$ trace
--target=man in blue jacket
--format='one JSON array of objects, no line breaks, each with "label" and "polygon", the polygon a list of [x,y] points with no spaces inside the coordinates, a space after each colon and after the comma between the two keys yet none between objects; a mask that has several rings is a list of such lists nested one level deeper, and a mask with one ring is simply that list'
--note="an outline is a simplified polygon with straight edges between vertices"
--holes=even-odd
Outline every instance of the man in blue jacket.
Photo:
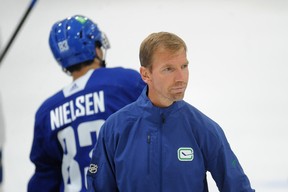
[{"label": "man in blue jacket", "polygon": [[142,43],[140,49],[141,76],[148,86],[143,91],[138,100],[120,110],[108,118],[101,128],[99,139],[94,149],[90,166],[87,176],[88,182],[88,191],[106,192],[177,192],[208,192],[206,174],[209,170],[220,192],[250,192],[254,191],[237,158],[231,149],[222,129],[219,125],[194,107],[182,100],[188,83],[189,73],[186,53],[187,49],[185,42],[174,34],[166,32],[160,32],[149,35]]}]

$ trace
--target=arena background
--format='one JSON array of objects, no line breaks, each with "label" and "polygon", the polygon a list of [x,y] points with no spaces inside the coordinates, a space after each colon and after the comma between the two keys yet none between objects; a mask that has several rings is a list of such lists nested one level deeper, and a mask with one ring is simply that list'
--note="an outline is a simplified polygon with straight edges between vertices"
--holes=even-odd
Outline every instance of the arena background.
[{"label": "arena background", "polygon": [[[224,130],[232,148],[237,155],[254,188],[258,191],[265,192],[288,192],[288,186],[288,120],[288,1],[284,0],[152,0],[83,0],[39,0],[24,25],[0,67],[0,90],[2,97],[6,126],[6,139],[4,151],[4,192],[15,192],[26,191],[27,182],[35,169],[29,159],[29,154],[32,141],[34,117],[35,112],[41,103],[49,96],[63,87],[71,81],[70,77],[63,73],[53,58],[48,45],[48,36],[51,25],[56,21],[75,14],[83,14],[94,20],[107,35],[112,46],[107,55],[108,67],[123,66],[139,70],[138,52],[141,41],[151,32],[166,31],[175,33],[184,39],[187,43],[190,66],[190,80],[185,99],[220,124]],[[4,47],[21,18],[30,2],[26,0],[0,0],[0,30],[1,48]],[[209,184],[212,191],[217,191],[214,183],[209,176]]]}]

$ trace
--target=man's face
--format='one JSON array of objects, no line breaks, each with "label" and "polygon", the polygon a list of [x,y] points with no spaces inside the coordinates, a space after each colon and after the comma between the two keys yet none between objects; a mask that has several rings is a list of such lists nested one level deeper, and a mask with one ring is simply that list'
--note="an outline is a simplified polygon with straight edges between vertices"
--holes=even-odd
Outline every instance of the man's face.
[{"label": "man's face", "polygon": [[140,72],[144,81],[148,84],[148,96],[153,104],[159,107],[166,107],[170,106],[174,102],[183,99],[184,95],[187,85],[189,77],[188,63],[186,55],[186,51],[183,49],[173,53],[170,51],[164,49],[160,49],[154,53],[152,64],[152,70],[146,69],[148,68],[141,67]]}]

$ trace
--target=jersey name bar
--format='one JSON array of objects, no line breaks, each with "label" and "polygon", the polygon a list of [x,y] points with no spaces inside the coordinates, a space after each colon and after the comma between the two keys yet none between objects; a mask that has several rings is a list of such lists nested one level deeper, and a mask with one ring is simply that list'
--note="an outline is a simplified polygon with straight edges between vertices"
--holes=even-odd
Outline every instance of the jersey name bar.
[{"label": "jersey name bar", "polygon": [[105,92],[101,90],[101,91],[79,96],[74,99],[69,101],[58,107],[50,111],[50,117],[51,129],[54,130],[66,124],[68,124],[75,120],[78,117],[91,115],[96,114],[100,112],[105,112],[104,93]]}]

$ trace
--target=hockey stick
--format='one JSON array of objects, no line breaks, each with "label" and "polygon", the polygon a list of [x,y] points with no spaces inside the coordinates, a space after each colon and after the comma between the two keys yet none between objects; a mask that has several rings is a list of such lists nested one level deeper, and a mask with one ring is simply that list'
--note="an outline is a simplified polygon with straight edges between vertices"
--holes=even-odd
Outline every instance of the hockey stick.
[{"label": "hockey stick", "polygon": [[7,52],[12,44],[14,40],[21,28],[29,14],[33,8],[37,0],[32,0],[32,1],[26,11],[20,22],[17,27],[9,41],[5,48],[1,54],[0,59],[0,66],[1,66],[3,58],[4,58]]}]

